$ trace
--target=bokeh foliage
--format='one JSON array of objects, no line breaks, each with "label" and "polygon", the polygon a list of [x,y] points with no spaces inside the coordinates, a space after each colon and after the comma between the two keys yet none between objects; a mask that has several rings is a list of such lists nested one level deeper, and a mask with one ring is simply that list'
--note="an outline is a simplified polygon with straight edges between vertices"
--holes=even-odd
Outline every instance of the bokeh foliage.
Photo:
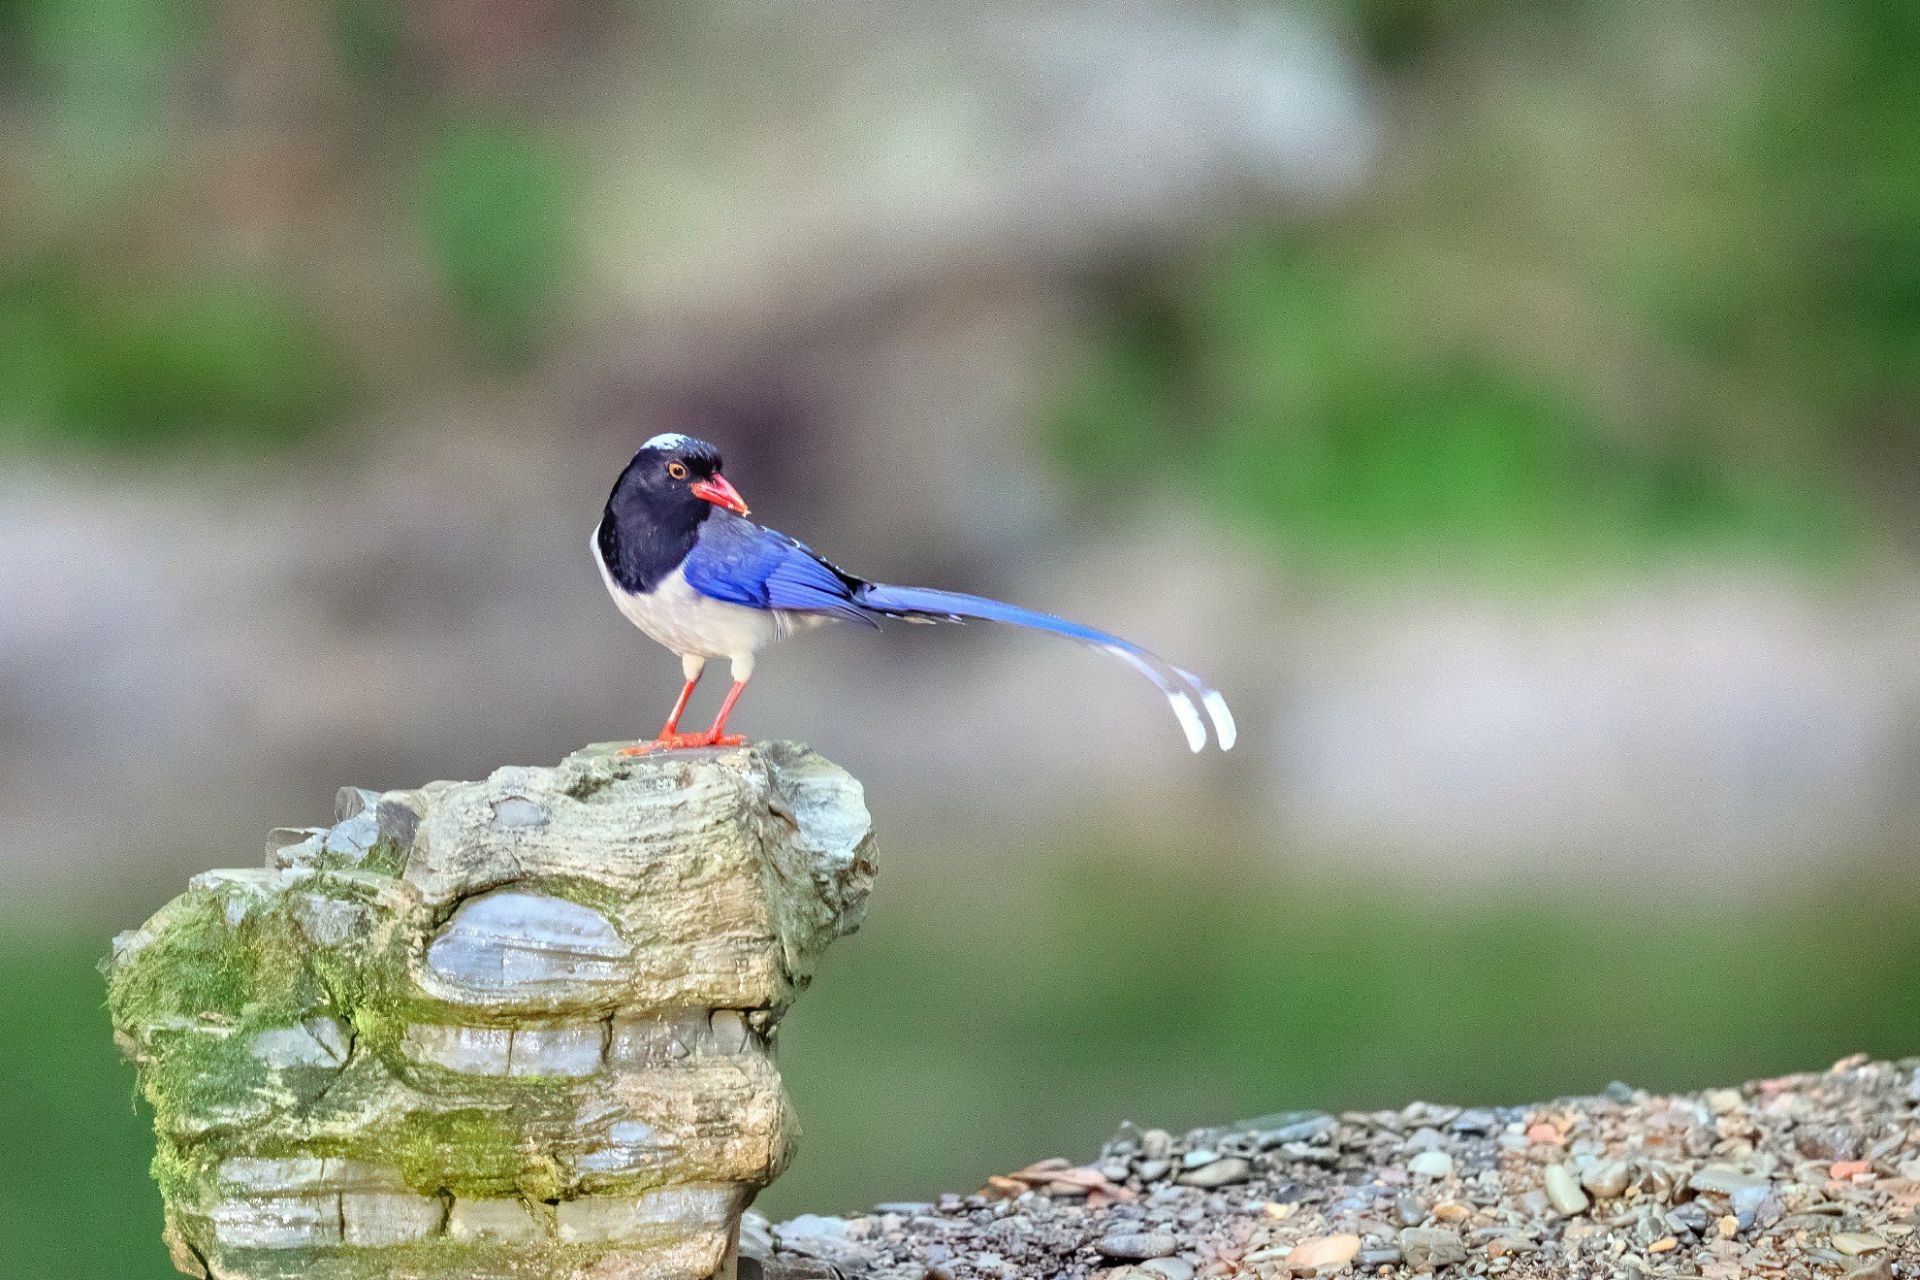
[{"label": "bokeh foliage", "polygon": [[1545,569],[1678,550],[1757,550],[1810,563],[1836,563],[1871,533],[1875,513],[1861,499],[1917,465],[1911,432],[1899,429],[1920,404],[1920,105],[1910,86],[1920,18],[1881,7],[1764,5],[1711,17],[1643,7],[1365,0],[1343,7],[1382,73],[1389,118],[1383,180],[1325,217],[1243,232],[1179,270],[1157,265],[1107,284],[1099,332],[1061,399],[1051,429],[1059,456],[1100,488],[1187,470],[1204,492],[1308,555],[1404,563],[1409,556],[1454,549]]}]

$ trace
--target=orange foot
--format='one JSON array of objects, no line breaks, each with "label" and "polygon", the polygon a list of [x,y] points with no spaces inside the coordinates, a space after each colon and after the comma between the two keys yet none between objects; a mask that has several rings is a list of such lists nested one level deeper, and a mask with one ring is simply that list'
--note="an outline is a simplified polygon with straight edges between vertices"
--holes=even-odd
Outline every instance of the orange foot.
[{"label": "orange foot", "polygon": [[621,749],[619,754],[625,756],[638,756],[658,751],[715,747],[728,747],[744,745],[746,739],[740,735],[716,735],[709,731],[692,733],[677,733]]}]

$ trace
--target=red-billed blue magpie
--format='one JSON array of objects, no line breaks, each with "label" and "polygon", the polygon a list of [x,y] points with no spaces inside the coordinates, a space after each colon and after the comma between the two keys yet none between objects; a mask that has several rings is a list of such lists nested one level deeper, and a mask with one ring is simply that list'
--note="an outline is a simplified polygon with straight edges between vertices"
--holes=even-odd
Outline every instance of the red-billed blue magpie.
[{"label": "red-billed blue magpie", "polygon": [[[977,596],[871,582],[839,569],[794,539],[746,519],[749,507],[722,473],[722,457],[712,444],[671,432],[647,440],[618,477],[591,542],[594,555],[613,602],[634,625],[681,657],[685,684],[656,741],[627,749],[629,755],[660,748],[738,745],[743,739],[723,733],[727,720],[751,676],[759,651],[792,633],[837,620],[876,624],[882,617],[917,622],[988,620],[1069,637],[1116,657],[1153,682],[1168,699],[1193,752],[1204,749],[1209,718],[1222,750],[1231,748],[1237,733],[1224,697],[1192,675],[1129,641],[1050,615]],[[730,659],[733,683],[712,726],[705,733],[680,733],[677,726],[709,658]]]}]

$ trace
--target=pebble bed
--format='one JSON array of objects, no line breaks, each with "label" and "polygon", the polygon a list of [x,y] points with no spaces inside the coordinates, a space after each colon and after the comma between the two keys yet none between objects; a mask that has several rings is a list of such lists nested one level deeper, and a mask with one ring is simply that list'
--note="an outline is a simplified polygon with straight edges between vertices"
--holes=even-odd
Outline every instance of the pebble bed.
[{"label": "pebble bed", "polygon": [[1010,1277],[1097,1277],[1103,1280],[1202,1280],[1213,1277],[1349,1276],[1663,1277],[1905,1280],[1920,1273],[1920,1058],[1891,1064],[1856,1056],[1825,1071],[1682,1095],[1658,1095],[1616,1084],[1598,1096],[1523,1107],[1468,1107],[1415,1103],[1398,1111],[1284,1114],[1181,1136],[1127,1125],[1086,1165],[1053,1158],[989,1180],[981,1191],[928,1203],[883,1204],[856,1218],[807,1215],[776,1225],[749,1213],[742,1237],[741,1280],[1006,1280]]}]

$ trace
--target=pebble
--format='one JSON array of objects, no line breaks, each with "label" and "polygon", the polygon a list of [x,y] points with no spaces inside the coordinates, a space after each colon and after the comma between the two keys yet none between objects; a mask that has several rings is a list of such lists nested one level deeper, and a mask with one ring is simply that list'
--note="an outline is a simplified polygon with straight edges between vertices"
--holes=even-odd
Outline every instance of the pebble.
[{"label": "pebble", "polygon": [[1138,1261],[1165,1257],[1176,1252],[1178,1242],[1172,1234],[1165,1232],[1124,1232],[1107,1235],[1095,1241],[1093,1248],[1104,1257],[1124,1261]]},{"label": "pebble", "polygon": [[1256,1137],[1256,1145],[1263,1150],[1287,1143],[1310,1142],[1330,1136],[1338,1129],[1338,1122],[1331,1116],[1318,1114],[1262,1131]]},{"label": "pebble", "polygon": [[1544,1175],[1545,1192],[1549,1202],[1556,1211],[1564,1216],[1572,1216],[1586,1211],[1592,1203],[1568,1168],[1560,1163],[1547,1166]]},{"label": "pebble", "polygon": [[1695,1191],[1719,1192],[1730,1196],[1743,1191],[1768,1188],[1769,1182],[1765,1177],[1746,1172],[1728,1164],[1708,1164],[1693,1172],[1687,1183]]},{"label": "pebble", "polygon": [[1278,1149],[1285,1159],[1327,1165],[1337,1164],[1340,1152],[1334,1147],[1313,1145],[1302,1143],[1285,1143]]},{"label": "pebble", "polygon": [[1483,1136],[1492,1133],[1499,1125],[1498,1116],[1489,1108],[1471,1108],[1461,1112],[1451,1123],[1450,1128],[1455,1132],[1467,1135]]},{"label": "pebble", "polygon": [[1692,1202],[1678,1206],[1666,1213],[1665,1220],[1670,1229],[1678,1233],[1705,1234],[1708,1224],[1709,1218],[1706,1208],[1698,1202]]},{"label": "pebble", "polygon": [[1321,1237],[1310,1237],[1297,1243],[1285,1258],[1287,1266],[1295,1271],[1342,1265],[1352,1260],[1359,1250],[1362,1240],[1355,1234],[1337,1234]]},{"label": "pebble", "polygon": [[1845,1255],[1854,1256],[1886,1248],[1888,1242],[1876,1235],[1853,1232],[1843,1232],[1831,1236],[1828,1243],[1836,1250]]},{"label": "pebble", "polygon": [[1630,1167],[1626,1162],[1615,1160],[1602,1162],[1589,1167],[1582,1176],[1581,1181],[1583,1186],[1594,1195],[1604,1200],[1620,1196],[1627,1188],[1631,1175]]},{"label": "pebble", "polygon": [[[1267,1280],[1337,1274],[1504,1279],[1533,1274],[1684,1275],[1729,1280],[1745,1275],[1893,1280],[1914,1231],[1887,1202],[1920,1178],[1920,1151],[1907,1147],[1905,1092],[1913,1072],[1857,1071],[1840,1084],[1803,1078],[1689,1095],[1624,1097],[1595,1105],[1576,1098],[1530,1110],[1413,1105],[1398,1112],[1356,1113],[1345,1128],[1323,1116],[1282,1112],[1236,1128],[1198,1129],[1176,1138],[1124,1128],[1086,1171],[1133,1184],[1136,1198],[1094,1211],[1031,1191],[1014,1199],[941,1197],[939,1218],[915,1201],[876,1206],[879,1218],[854,1224],[862,1244],[833,1239],[835,1219],[811,1219],[816,1257],[852,1247],[893,1254],[919,1267],[937,1267],[930,1280],[1012,1280],[1016,1276],[1072,1273],[1071,1254],[1094,1280],[1197,1280],[1221,1248],[1241,1248],[1242,1274]],[[1237,1237],[1221,1225],[1238,1214]]]},{"label": "pebble", "polygon": [[1852,1128],[1838,1125],[1819,1125],[1800,1128],[1794,1135],[1795,1143],[1801,1153],[1810,1158],[1831,1162],[1854,1160],[1859,1157],[1861,1149],[1859,1136]]},{"label": "pebble", "polygon": [[1467,1255],[1464,1243],[1458,1233],[1442,1229],[1409,1227],[1399,1233],[1399,1249],[1408,1267],[1416,1269],[1449,1265],[1465,1261]]},{"label": "pebble", "polygon": [[1220,1159],[1197,1169],[1192,1169],[1178,1177],[1177,1181],[1183,1185],[1204,1188],[1217,1188],[1245,1181],[1250,1177],[1252,1170],[1250,1162],[1243,1158],[1231,1157]]}]

